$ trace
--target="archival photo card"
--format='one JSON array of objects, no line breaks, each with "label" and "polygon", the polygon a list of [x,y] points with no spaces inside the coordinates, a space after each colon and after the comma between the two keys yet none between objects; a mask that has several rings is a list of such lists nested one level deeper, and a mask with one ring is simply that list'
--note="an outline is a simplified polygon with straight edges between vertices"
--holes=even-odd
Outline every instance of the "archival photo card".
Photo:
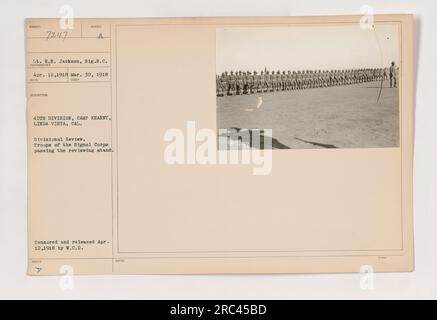
[{"label": "archival photo card", "polygon": [[67,31],[60,28],[58,19],[27,19],[26,24],[26,41],[28,157],[28,275],[159,274],[240,274],[285,273],[404,272],[414,271],[413,211],[413,128],[414,108],[413,15],[375,15],[370,23],[361,23],[363,16],[160,18],[75,19],[75,28]]},{"label": "archival photo card", "polygon": [[265,149],[364,148],[384,148],[399,147],[399,113],[399,86],[401,73],[400,66],[400,29],[398,23],[377,23],[372,25],[354,24],[337,24],[332,26],[296,25],[273,27],[242,27],[218,28],[216,34],[216,73],[217,119],[219,149],[229,147],[229,139],[244,147]]}]

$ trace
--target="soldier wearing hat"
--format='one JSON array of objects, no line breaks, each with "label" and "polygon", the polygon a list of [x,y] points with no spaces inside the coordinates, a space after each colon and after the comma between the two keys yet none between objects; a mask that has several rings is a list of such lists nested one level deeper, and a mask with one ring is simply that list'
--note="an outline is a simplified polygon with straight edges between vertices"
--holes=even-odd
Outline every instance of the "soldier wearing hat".
[{"label": "soldier wearing hat", "polygon": [[390,88],[397,88],[397,81],[398,83],[397,74],[397,68],[395,62],[392,62],[392,63],[389,70],[390,82]]},{"label": "soldier wearing hat", "polygon": [[236,88],[237,90],[236,84],[237,86],[237,81],[236,77],[234,73],[234,71],[230,71],[230,74],[228,79],[229,83],[229,86],[228,95],[235,95],[236,93]]},{"label": "soldier wearing hat", "polygon": [[257,71],[253,71],[253,86],[252,93],[256,93],[260,91],[260,77],[257,73]]}]

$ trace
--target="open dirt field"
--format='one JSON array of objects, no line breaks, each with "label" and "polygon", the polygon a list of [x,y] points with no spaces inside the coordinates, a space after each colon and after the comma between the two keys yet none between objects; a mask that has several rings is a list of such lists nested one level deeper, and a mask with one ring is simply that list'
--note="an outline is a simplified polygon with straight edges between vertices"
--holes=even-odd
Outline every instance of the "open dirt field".
[{"label": "open dirt field", "polygon": [[380,97],[380,82],[372,82],[353,85],[335,87],[253,94],[249,95],[217,97],[217,120],[218,128],[225,129],[234,127],[248,129],[273,129],[273,138],[282,145],[292,149],[317,148],[354,148],[395,147],[399,146],[399,90],[390,88],[388,83],[384,82]]}]

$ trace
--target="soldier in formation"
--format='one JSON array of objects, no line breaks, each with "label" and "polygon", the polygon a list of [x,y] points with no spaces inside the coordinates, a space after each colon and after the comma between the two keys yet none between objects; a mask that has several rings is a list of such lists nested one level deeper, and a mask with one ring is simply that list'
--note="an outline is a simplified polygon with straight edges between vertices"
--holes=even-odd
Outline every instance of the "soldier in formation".
[{"label": "soldier in formation", "polygon": [[397,81],[398,73],[398,66],[397,68],[395,62],[392,62],[392,63],[389,70],[390,82],[390,88],[397,88],[397,87],[398,79]]},{"label": "soldier in formation", "polygon": [[241,95],[270,92],[311,89],[312,88],[322,88],[356,84],[368,82],[390,80],[390,86],[396,88],[398,82],[397,77],[398,69],[393,61],[391,68],[377,68],[337,70],[306,70],[294,71],[278,70],[276,71],[264,70],[258,73],[257,71],[226,71],[216,77],[217,91],[217,96],[234,95]]}]

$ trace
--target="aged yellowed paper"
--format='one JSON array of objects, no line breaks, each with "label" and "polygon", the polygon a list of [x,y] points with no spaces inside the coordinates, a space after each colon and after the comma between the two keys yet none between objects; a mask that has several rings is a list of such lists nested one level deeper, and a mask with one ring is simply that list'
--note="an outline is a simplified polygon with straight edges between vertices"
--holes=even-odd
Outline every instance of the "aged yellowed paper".
[{"label": "aged yellowed paper", "polygon": [[28,273],[32,275],[85,274],[315,273],[372,271],[381,272],[400,272],[414,270],[412,197],[413,115],[413,19],[411,15],[384,15],[372,17],[371,23],[359,16],[305,17],[112,19],[76,19],[72,22],[53,19],[27,19],[26,24],[26,50],[28,121],[28,210],[29,252]]}]

